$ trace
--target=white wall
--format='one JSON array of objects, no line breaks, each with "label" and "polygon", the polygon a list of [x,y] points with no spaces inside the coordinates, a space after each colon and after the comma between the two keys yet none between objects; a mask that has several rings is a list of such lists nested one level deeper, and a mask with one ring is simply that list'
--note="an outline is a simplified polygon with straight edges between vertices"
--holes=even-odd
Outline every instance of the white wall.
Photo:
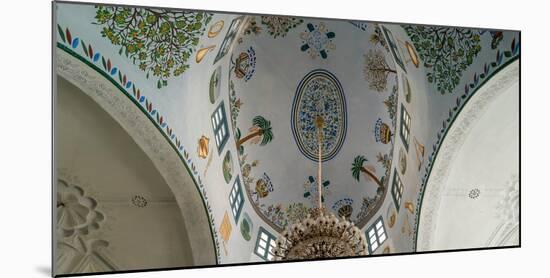
[{"label": "white wall", "polygon": [[[519,87],[516,83],[494,101],[481,117],[477,119],[474,125],[463,142],[455,142],[462,145],[454,159],[445,184],[432,184],[428,186],[442,186],[443,190],[432,240],[431,250],[457,249],[464,248],[476,248],[492,246],[491,242],[500,225],[508,225],[516,226],[520,223],[513,216],[508,220],[507,211],[513,211],[517,216],[519,208],[504,202],[510,187],[516,185],[518,180],[519,142],[519,113],[518,109]],[[518,238],[519,234],[516,230],[512,236],[515,240],[503,242],[505,246],[519,244]],[[475,189],[479,189],[479,197],[469,197],[470,192]]]},{"label": "white wall", "polygon": [[[84,190],[84,196],[92,198],[97,202],[97,210],[104,216],[104,220],[99,222],[99,229],[90,231],[88,235],[78,235],[87,240],[104,240],[110,245],[102,250],[114,265],[115,269],[135,269],[169,267],[174,267],[193,264],[193,255],[190,248],[188,235],[180,210],[172,192],[149,158],[116,121],[96,103],[83,92],[63,78],[58,78],[57,108],[57,165],[58,177],[69,184],[74,184]],[[148,201],[144,208],[134,206],[132,199],[136,195],[142,196]],[[58,236],[58,242],[72,243],[71,237]],[[66,265],[61,265],[59,275],[68,269]],[[96,268],[95,271],[110,271],[111,269]],[[58,251],[62,257],[62,251]]]}]

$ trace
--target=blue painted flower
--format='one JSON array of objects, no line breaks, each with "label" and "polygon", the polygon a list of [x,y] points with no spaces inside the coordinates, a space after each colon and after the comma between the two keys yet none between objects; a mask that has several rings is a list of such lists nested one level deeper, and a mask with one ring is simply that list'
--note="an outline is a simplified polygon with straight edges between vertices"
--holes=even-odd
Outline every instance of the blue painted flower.
[{"label": "blue painted flower", "polygon": [[329,51],[335,49],[335,45],[332,41],[333,38],[335,38],[335,33],[327,30],[324,23],[321,23],[317,25],[313,25],[312,23],[308,23],[306,31],[301,33],[300,37],[304,41],[300,49],[306,52],[313,58],[320,56],[324,59],[326,59]]}]

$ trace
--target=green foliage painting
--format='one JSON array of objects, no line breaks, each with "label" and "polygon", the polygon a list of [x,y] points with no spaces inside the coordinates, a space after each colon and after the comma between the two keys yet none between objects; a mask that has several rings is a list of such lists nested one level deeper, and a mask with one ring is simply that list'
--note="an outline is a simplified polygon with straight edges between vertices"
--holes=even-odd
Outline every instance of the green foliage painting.
[{"label": "green foliage painting", "polygon": [[236,142],[236,146],[240,154],[244,154],[244,149],[243,144],[248,141],[254,144],[260,143],[261,147],[267,144],[273,140],[273,134],[271,125],[270,121],[261,116],[255,116],[252,121],[252,126],[249,130],[249,134],[242,138],[241,137],[241,132],[238,128],[235,136],[237,140]]},{"label": "green foliage painting", "polygon": [[473,60],[481,50],[480,41],[480,37],[477,31],[465,28],[428,26],[402,25],[405,30],[411,39],[420,57],[428,71],[427,78],[430,83],[434,83],[441,94],[451,93],[458,84],[463,72],[468,66],[472,64]]},{"label": "green foliage painting", "polygon": [[113,45],[121,46],[119,54],[123,54],[132,60],[134,64],[138,65],[140,70],[146,72],[147,79],[151,74],[157,78],[157,87],[160,88],[167,85],[167,79],[172,76],[179,76],[189,67],[187,61],[193,52],[199,41],[199,37],[203,34],[212,15],[201,12],[170,11],[150,8],[135,8],[108,6],[97,6],[94,24],[103,25],[102,36],[108,38]]},{"label": "green foliage painting", "polygon": [[378,185],[379,191],[383,190],[384,184],[383,186],[384,182],[383,177],[382,179],[378,179],[371,169],[368,168],[370,167],[365,167],[363,164],[368,161],[363,155],[360,155],[356,156],[352,164],[352,168],[351,169],[353,178],[359,181],[361,173],[365,174],[368,178],[369,179],[373,181]]}]

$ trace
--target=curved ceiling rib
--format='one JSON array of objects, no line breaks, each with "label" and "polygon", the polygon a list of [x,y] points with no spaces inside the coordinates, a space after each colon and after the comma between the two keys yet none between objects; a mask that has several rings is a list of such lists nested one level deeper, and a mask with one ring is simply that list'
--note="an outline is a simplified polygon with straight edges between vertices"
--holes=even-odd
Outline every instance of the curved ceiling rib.
[{"label": "curved ceiling rib", "polygon": [[[519,62],[515,61],[490,78],[484,85],[477,90],[464,106],[445,135],[432,167],[420,209],[420,218],[417,251],[484,247],[488,238],[488,229],[494,228],[501,212],[508,208],[499,208],[498,200],[507,189],[508,179],[518,174],[517,162],[519,161],[518,137],[514,136],[518,128]],[[476,231],[478,237],[472,237],[467,231]],[[494,138],[499,138],[499,144],[494,144]]]},{"label": "curved ceiling rib", "polygon": [[[56,206],[56,226],[55,274],[91,272],[100,272],[130,269],[188,266],[194,264],[188,236],[180,209],[172,192],[150,159],[135,143],[134,139],[105,111],[86,94],[63,78],[58,76],[57,81],[55,138],[57,191]],[[176,245],[180,248],[169,248]]]},{"label": "curved ceiling rib", "polygon": [[58,48],[57,53],[56,65],[58,74],[75,85],[101,106],[110,116],[114,118],[135,141],[138,146],[144,151],[151,160],[170,188],[179,206],[188,232],[190,245],[192,250],[194,265],[208,265],[216,263],[215,244],[211,230],[208,212],[198,188],[184,161],[178,154],[165,136],[148,116],[132,102],[127,92],[123,90],[111,79],[107,78],[93,67],[67,52]]}]

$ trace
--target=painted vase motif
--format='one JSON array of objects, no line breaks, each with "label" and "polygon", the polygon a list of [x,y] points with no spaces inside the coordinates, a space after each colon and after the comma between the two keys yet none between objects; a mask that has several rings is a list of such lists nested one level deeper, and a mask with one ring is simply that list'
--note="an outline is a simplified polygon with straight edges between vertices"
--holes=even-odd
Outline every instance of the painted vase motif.
[{"label": "painted vase motif", "polygon": [[198,149],[197,147],[198,156],[203,159],[204,159],[208,156],[209,150],[209,138],[203,135],[199,140],[198,143]]},{"label": "painted vase motif", "polygon": [[390,127],[385,123],[383,123],[381,119],[378,119],[375,125],[375,136],[376,142],[380,142],[384,144],[388,144],[391,140],[391,136],[392,136]]}]

